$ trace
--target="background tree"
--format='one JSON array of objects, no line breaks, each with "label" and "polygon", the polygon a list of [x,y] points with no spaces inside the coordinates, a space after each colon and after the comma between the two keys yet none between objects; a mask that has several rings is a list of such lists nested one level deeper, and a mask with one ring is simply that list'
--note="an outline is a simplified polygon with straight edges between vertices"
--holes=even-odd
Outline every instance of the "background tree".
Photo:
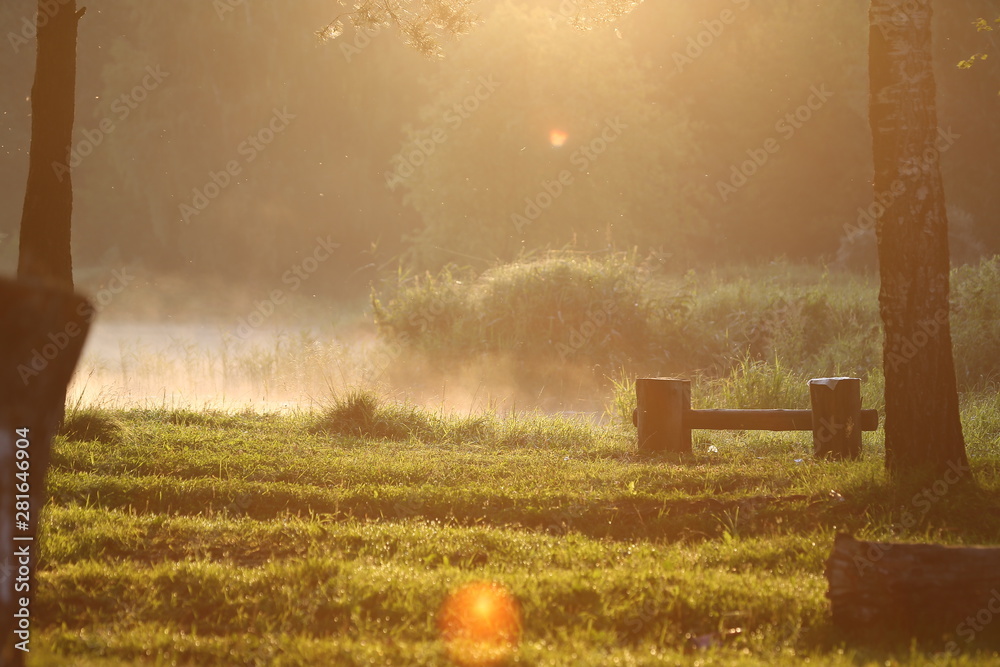
[{"label": "background tree", "polygon": [[[132,0],[115,0],[94,20],[95,5],[79,28],[75,146],[109,118],[116,127],[73,171],[73,255],[75,280],[82,289],[99,289],[113,270],[141,263],[158,285],[199,285],[197,295],[264,290],[320,235],[335,233],[343,251],[309,285],[319,295],[364,301],[377,266],[392,266],[426,221],[405,199],[406,187],[387,188],[385,175],[410,133],[403,127],[427,128],[420,111],[447,100],[428,80],[440,82],[465,41],[441,37],[448,59],[427,58],[404,44],[392,27],[373,35],[343,18],[344,34],[324,46],[312,34],[337,14],[335,0],[303,0],[287,7],[178,0],[170,5]],[[720,264],[766,261],[778,257],[817,262],[833,254],[861,208],[871,206],[871,147],[867,108],[867,0],[850,0],[845,6],[777,0],[767,3],[706,0],[702,2],[644,3],[611,24],[592,20],[580,36],[617,42],[642,70],[647,104],[682,124],[667,135],[688,136],[698,151],[683,188],[708,194],[685,199],[708,226],[714,243],[698,250]],[[954,262],[1000,251],[1000,225],[993,224],[1000,201],[1000,136],[997,56],[977,64],[970,74],[954,67],[994,32],[974,33],[971,18],[995,16],[995,0],[957,0],[933,18],[939,118],[964,136],[942,157],[942,175],[948,189],[949,230],[967,238],[950,244]],[[38,0],[4,0],[0,5],[0,37],[14,48],[1,48],[0,193],[9,204],[0,213],[0,269],[15,272],[31,130],[30,89],[34,72],[35,40],[23,22],[34,17]],[[187,224],[177,210],[237,153],[240,142],[263,125],[278,104],[298,117],[211,205]],[[728,202],[720,202],[713,185],[775,133],[774,123],[803,103],[814,83],[835,94]],[[112,105],[143,81],[145,66],[160,67],[171,75],[124,119]],[[852,264],[875,270],[875,247],[845,242]],[[582,2],[535,0],[530,4],[573,19]],[[708,46],[680,72],[675,59],[698,37]],[[715,37],[705,27],[728,9],[735,18]],[[485,21],[502,0],[483,0],[475,6]],[[668,175],[674,168],[669,150],[659,165]],[[570,152],[545,150],[546,159]]]},{"label": "background tree", "polygon": [[636,62],[630,45],[610,31],[583,31],[570,26],[566,18],[550,11],[502,4],[451,51],[427,84],[435,99],[421,111],[421,128],[409,130],[409,138],[386,168],[389,187],[407,192],[405,200],[420,213],[424,224],[412,248],[419,266],[434,268],[445,262],[481,258],[485,264],[512,260],[522,251],[570,246],[587,250],[663,246],[690,262],[692,241],[704,232],[703,218],[693,205],[692,173],[698,172],[698,159],[684,100],[677,97],[660,106],[651,102],[657,74]]},{"label": "background tree", "polygon": [[949,319],[949,270],[948,232],[945,198],[939,162],[949,139],[939,131],[936,109],[936,90],[931,58],[931,3],[872,0],[870,11],[870,114],[875,172],[874,185],[876,199],[883,207],[876,226],[881,284],[879,301],[884,333],[886,467],[893,471],[939,470],[968,464],[960,419]]},{"label": "background tree", "polygon": [[29,168],[21,222],[18,278],[37,278],[52,282],[71,290],[73,286],[71,243],[71,227],[73,195],[70,161],[75,109],[77,36],[79,21],[86,9],[77,12],[75,0],[64,2],[46,2],[39,0],[37,16],[37,53],[35,77],[31,97],[32,124]]}]

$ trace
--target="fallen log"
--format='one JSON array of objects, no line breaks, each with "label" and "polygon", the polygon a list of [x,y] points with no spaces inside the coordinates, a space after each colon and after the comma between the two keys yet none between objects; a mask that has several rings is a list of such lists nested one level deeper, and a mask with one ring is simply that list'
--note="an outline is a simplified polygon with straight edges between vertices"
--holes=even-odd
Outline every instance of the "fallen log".
[{"label": "fallen log", "polygon": [[848,635],[859,640],[878,643],[912,638],[938,645],[939,652],[954,654],[974,645],[993,646],[1000,644],[1000,547],[956,547],[928,544],[914,544],[859,541],[848,535],[837,535],[825,572],[834,625]]},{"label": "fallen log", "polygon": [[33,617],[34,573],[38,558],[38,519],[45,501],[45,477],[50,460],[51,440],[59,427],[64,412],[66,389],[79,357],[94,310],[79,296],[31,283],[0,280],[0,566],[3,570],[0,580],[0,665],[21,665],[27,652],[36,647],[30,642],[37,622]]}]

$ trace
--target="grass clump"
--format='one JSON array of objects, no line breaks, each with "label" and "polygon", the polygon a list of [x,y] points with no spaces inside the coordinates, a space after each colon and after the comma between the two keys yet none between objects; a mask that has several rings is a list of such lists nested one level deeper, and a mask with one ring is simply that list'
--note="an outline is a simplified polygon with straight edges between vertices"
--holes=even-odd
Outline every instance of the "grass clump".
[{"label": "grass clump", "polygon": [[429,435],[434,429],[432,416],[411,406],[384,402],[373,390],[355,389],[334,398],[334,404],[323,412],[313,426],[313,431],[317,432],[387,440],[405,440],[414,436],[419,437]]},{"label": "grass clump", "polygon": [[58,434],[71,441],[96,441],[108,444],[118,443],[122,435],[123,427],[121,422],[114,412],[104,408],[92,406],[81,407],[76,406],[66,412]]},{"label": "grass clump", "polygon": [[808,379],[783,366],[780,360],[776,358],[771,363],[745,356],[727,377],[718,379],[710,383],[708,390],[703,398],[712,402],[704,407],[742,409],[796,409],[809,407]]}]

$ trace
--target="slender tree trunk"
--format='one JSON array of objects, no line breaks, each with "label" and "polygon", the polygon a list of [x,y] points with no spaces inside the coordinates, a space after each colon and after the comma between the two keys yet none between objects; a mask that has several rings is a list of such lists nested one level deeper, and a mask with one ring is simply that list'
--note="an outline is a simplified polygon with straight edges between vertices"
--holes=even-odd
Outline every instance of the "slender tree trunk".
[{"label": "slender tree trunk", "polygon": [[70,170],[70,157],[75,108],[76,48],[79,21],[86,9],[77,12],[75,0],[38,0],[38,15],[36,71],[31,96],[32,128],[28,177],[20,230],[18,277],[39,279],[72,290],[73,286],[71,247],[72,185]]},{"label": "slender tree trunk", "polygon": [[870,10],[870,113],[875,171],[874,190],[880,213],[876,227],[881,283],[879,299],[884,332],[886,466],[891,472],[944,471],[950,464],[964,468],[968,463],[961,426],[949,320],[949,255],[945,198],[939,166],[940,156],[954,139],[938,128],[931,54],[931,0],[872,0]]}]

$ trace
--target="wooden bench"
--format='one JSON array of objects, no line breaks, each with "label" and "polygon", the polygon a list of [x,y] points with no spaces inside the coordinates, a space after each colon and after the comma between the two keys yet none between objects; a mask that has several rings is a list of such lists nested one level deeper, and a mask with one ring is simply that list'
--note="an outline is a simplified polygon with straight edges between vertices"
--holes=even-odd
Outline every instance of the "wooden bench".
[{"label": "wooden bench", "polygon": [[801,430],[813,432],[814,454],[819,457],[839,459],[854,459],[861,455],[861,432],[878,429],[879,418],[877,410],[862,410],[859,378],[820,378],[809,380],[812,410],[720,410],[691,408],[689,380],[670,378],[638,378],[636,382],[637,407],[633,414],[633,423],[638,427],[638,444],[640,451],[651,453],[664,452],[691,453],[691,430],[696,429],[721,430],[761,430],[780,431]]}]

